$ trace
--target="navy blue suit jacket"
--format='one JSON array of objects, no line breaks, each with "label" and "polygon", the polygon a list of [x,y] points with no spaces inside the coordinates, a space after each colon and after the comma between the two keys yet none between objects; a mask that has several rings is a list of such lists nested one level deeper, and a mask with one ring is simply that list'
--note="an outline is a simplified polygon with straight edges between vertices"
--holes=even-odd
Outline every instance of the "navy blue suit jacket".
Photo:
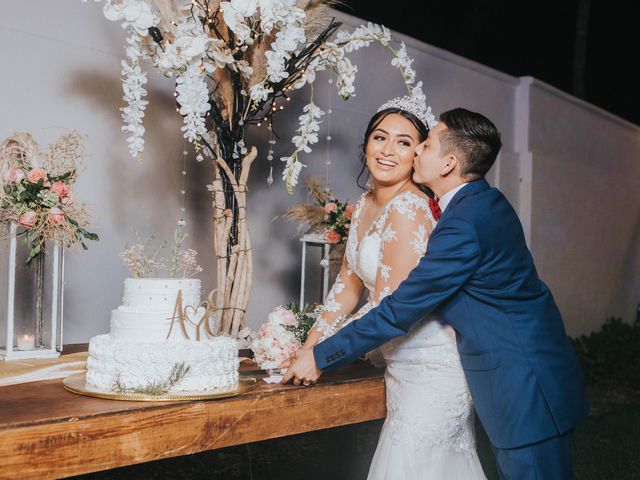
[{"label": "navy blue suit jacket", "polygon": [[427,316],[435,312],[435,318],[455,328],[461,361],[477,413],[492,443],[499,448],[514,448],[562,434],[572,429],[588,412],[582,373],[570,339],[566,335],[560,313],[547,286],[539,279],[517,215],[504,196],[483,179],[471,182],[455,194],[432,233],[425,256],[394,293],[384,298],[378,307],[345,327],[333,336],[315,346],[314,355],[319,368],[328,369],[350,361],[395,337],[403,335]]}]

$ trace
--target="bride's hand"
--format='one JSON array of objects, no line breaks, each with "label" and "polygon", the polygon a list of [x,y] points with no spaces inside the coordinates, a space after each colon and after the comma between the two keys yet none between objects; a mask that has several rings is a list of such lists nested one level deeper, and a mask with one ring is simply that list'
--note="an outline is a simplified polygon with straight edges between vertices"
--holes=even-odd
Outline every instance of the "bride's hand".
[{"label": "bride's hand", "polygon": [[277,368],[281,370],[282,369],[288,369],[291,364],[292,359],[289,359],[284,361],[280,364],[279,364]]},{"label": "bride's hand", "polygon": [[295,358],[296,355],[294,351],[288,359],[282,362],[277,368],[280,369],[288,369],[295,359]]}]

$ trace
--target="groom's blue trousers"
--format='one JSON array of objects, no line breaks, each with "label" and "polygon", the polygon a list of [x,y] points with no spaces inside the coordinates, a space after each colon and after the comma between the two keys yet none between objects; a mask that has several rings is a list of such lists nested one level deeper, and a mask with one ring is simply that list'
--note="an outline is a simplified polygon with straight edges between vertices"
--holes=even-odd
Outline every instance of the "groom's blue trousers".
[{"label": "groom's blue trousers", "polygon": [[571,430],[563,435],[550,438],[534,444],[512,449],[498,449],[492,445],[497,462],[501,480],[572,480]]}]

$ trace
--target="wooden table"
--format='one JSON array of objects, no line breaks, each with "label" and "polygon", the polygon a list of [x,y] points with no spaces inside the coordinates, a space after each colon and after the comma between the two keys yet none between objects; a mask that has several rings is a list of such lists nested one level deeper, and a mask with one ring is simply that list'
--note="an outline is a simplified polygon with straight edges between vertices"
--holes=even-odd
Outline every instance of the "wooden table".
[{"label": "wooden table", "polygon": [[42,381],[0,388],[0,479],[14,479],[59,478],[284,436],[382,418],[385,414],[383,371],[363,362],[358,362],[324,375],[316,386],[299,388],[291,385],[268,384],[260,380],[263,375],[255,375],[259,380],[257,388],[243,395],[224,399],[205,401],[149,403],[104,400],[72,394],[63,389],[61,380]]}]

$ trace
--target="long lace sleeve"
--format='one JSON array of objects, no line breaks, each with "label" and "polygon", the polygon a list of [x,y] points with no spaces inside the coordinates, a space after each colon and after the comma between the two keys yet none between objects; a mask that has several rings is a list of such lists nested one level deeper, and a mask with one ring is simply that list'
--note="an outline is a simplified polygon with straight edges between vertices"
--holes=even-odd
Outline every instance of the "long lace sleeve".
[{"label": "long lace sleeve", "polygon": [[[408,195],[390,205],[390,209],[383,224],[380,229],[381,243],[380,259],[378,267],[373,295],[349,320],[350,322],[363,316],[378,305],[383,298],[393,292],[417,264],[426,251],[429,236],[434,227],[435,222],[426,202],[415,195]],[[384,360],[379,349],[375,349],[366,356],[375,366],[384,367]]]},{"label": "long lace sleeve", "polygon": [[319,310],[319,316],[310,334],[311,340],[314,344],[320,338],[330,336],[342,326],[349,317],[349,315],[357,305],[362,293],[364,289],[364,284],[358,276],[350,267],[346,255],[345,255],[341,269],[326,299],[324,304]]}]

